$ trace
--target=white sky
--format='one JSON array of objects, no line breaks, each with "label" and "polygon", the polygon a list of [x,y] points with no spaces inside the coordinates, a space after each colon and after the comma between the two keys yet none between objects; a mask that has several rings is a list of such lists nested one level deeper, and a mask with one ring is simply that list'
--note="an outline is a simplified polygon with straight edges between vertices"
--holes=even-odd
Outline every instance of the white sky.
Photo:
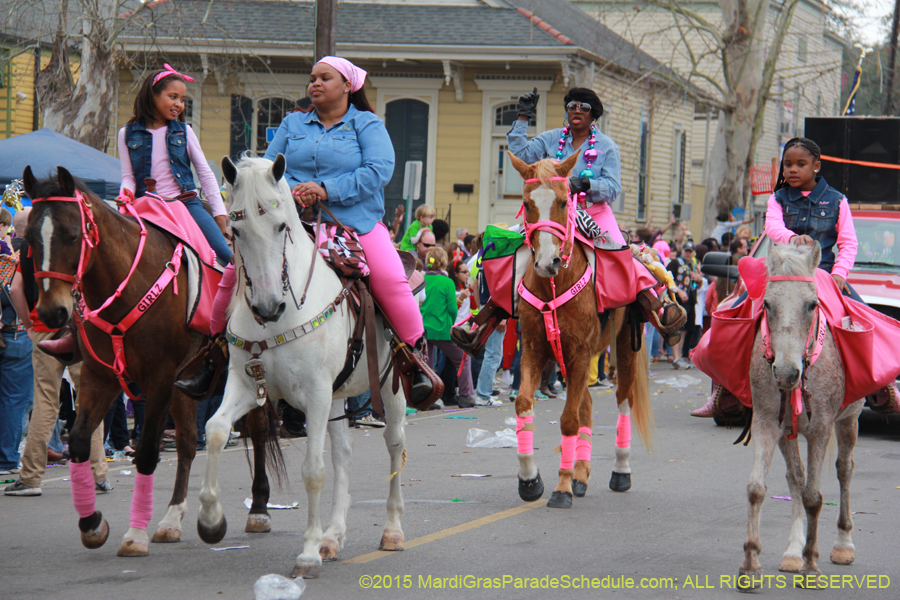
[{"label": "white sky", "polygon": [[890,21],[886,24],[883,23],[883,16],[892,14],[895,4],[894,0],[863,0],[871,9],[867,9],[865,15],[856,16],[856,20],[860,28],[864,42],[871,45],[883,40],[887,40],[890,25]]}]

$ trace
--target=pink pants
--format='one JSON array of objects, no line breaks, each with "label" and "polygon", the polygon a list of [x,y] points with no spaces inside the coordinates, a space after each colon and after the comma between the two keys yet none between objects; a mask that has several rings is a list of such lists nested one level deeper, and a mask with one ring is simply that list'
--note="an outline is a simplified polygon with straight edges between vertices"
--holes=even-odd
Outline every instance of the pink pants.
[{"label": "pink pants", "polygon": [[370,272],[370,285],[373,296],[395,328],[398,335],[405,343],[414,344],[424,333],[422,318],[418,305],[409,287],[404,268],[396,249],[392,243],[389,232],[384,224],[379,222],[372,231],[358,237],[363,247]]},{"label": "pink pants", "polygon": [[613,211],[607,203],[601,204],[594,204],[587,208],[586,212],[592,217],[599,227],[601,231],[608,231],[612,240],[623,245],[627,244],[619,228]]},{"label": "pink pants", "polygon": [[[410,290],[403,265],[396,250],[391,241],[389,233],[384,224],[379,222],[373,230],[358,237],[365,252],[370,272],[371,292],[385,314],[397,330],[397,334],[406,343],[413,344],[425,333],[418,305]],[[233,265],[229,264],[225,270],[214,301],[210,328],[212,334],[218,334],[224,330],[227,320],[225,313],[230,302],[236,282],[236,273]]]}]

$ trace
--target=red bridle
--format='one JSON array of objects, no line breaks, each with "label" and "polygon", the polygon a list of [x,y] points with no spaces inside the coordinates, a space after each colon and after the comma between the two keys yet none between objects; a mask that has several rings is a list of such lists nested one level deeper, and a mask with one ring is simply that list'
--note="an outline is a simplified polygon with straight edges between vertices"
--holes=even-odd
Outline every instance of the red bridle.
[{"label": "red bridle", "polygon": [[55,271],[35,271],[35,279],[53,278],[62,280],[72,284],[73,292],[80,291],[82,284],[81,280],[92,250],[99,241],[99,234],[91,210],[91,206],[87,196],[82,195],[80,191],[76,189],[74,197],[49,197],[32,199],[32,203],[44,202],[48,201],[77,203],[79,208],[81,222],[82,240],[78,266],[75,276]]}]

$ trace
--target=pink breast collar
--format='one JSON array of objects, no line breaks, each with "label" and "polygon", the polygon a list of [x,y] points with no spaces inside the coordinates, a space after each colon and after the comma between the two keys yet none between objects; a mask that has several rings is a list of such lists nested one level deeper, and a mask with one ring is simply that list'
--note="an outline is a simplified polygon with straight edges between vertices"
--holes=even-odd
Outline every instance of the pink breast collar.
[{"label": "pink breast collar", "polygon": [[[816,306],[816,318],[811,325],[808,335],[803,355],[804,367],[800,383],[797,388],[791,391],[790,400],[792,419],[792,432],[786,437],[791,440],[797,438],[797,416],[803,412],[803,398],[802,394],[808,368],[814,364],[820,355],[824,345],[825,336],[827,325],[827,320],[820,306]],[[775,357],[770,344],[770,334],[767,319],[767,312],[763,309],[761,323],[761,330],[763,338],[763,348],[764,356],[770,364],[774,362]],[[811,277],[793,276],[770,276],[767,281],[797,281],[815,283],[815,279]]]},{"label": "pink breast collar", "polygon": [[[98,315],[120,296],[140,262],[148,232],[143,221],[133,206],[134,198],[128,189],[125,197],[120,196],[116,201],[132,216],[136,219],[141,229],[138,247],[130,270],[113,294],[96,310],[90,311],[84,301],[82,295],[83,278],[93,249],[99,242],[99,233],[91,211],[91,205],[86,196],[76,189],[75,197],[49,197],[32,199],[33,203],[44,201],[75,202],[79,206],[82,228],[82,240],[78,266],[74,276],[52,271],[40,271],[35,273],[35,279],[54,278],[71,283],[75,311],[74,318],[85,347],[94,359],[114,372],[124,393],[132,400],[137,400],[127,385],[127,365],[124,346],[124,334],[153,304],[172,281],[174,294],[178,294],[176,277],[180,271],[183,245],[178,243],[169,262],[165,265],[162,274],[130,312],[115,326]],[[84,328],[86,321],[110,335],[114,354],[113,364],[108,364],[99,358],[90,343]]]},{"label": "pink breast collar", "polygon": [[[560,295],[556,295],[555,278],[550,277],[553,300],[547,302],[540,299],[524,286],[524,280],[520,281],[517,289],[520,297],[542,313],[548,339],[563,376],[567,376],[562,350],[557,309],[573,298],[583,289],[588,286],[593,273],[588,263],[584,274],[574,285]],[[561,257],[564,262],[564,268],[568,267],[569,258],[574,250],[575,234],[575,217],[576,205],[566,185],[567,195],[567,222],[565,227],[554,221],[546,220],[531,224],[524,220],[525,240],[528,247],[533,250],[531,238],[534,231],[544,231],[552,234],[563,242],[563,246],[569,243],[569,253],[564,255],[561,247]],[[567,177],[551,177],[550,181],[567,181]],[[528,179],[525,183],[538,183],[546,180],[536,179]],[[523,214],[525,206],[524,202],[516,218]]]}]

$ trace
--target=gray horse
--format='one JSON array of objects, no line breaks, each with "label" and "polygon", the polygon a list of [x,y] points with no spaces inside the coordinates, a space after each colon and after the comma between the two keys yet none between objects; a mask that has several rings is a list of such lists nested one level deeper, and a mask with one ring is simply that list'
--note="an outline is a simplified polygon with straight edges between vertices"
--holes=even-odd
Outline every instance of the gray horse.
[{"label": "gray horse", "polygon": [[[824,327],[824,339],[818,359],[809,366],[807,357],[819,334],[807,335],[819,320],[815,281],[771,279],[778,276],[813,277],[821,256],[820,245],[810,246],[772,246],[767,259],[769,279],[763,300],[770,334],[768,359],[760,349],[766,347],[762,329],[757,333],[750,369],[753,405],[752,428],[754,447],[754,463],[748,486],[749,513],[747,538],[744,545],[745,556],[739,570],[739,586],[745,588],[760,587],[761,581],[759,523],[760,509],[767,492],[765,478],[777,443],[786,461],[788,482],[792,500],[792,524],[788,545],[779,567],[780,572],[799,573],[794,583],[802,587],[815,587],[819,573],[817,537],[818,519],[822,504],[820,477],[829,439],[834,430],[838,445],[837,472],[841,490],[837,537],[830,558],[835,564],[848,565],[854,561],[854,546],[851,540],[852,522],[849,506],[850,484],[854,466],[852,455],[857,439],[859,415],[863,406],[861,399],[841,409],[845,391],[845,380],[841,358],[828,327]],[[797,416],[795,432],[790,403],[784,407],[781,420],[782,404],[799,385],[803,387],[803,408]],[[805,476],[796,436],[797,432],[804,435],[808,444],[807,472]],[[804,509],[807,521],[805,531],[803,521]]]}]

